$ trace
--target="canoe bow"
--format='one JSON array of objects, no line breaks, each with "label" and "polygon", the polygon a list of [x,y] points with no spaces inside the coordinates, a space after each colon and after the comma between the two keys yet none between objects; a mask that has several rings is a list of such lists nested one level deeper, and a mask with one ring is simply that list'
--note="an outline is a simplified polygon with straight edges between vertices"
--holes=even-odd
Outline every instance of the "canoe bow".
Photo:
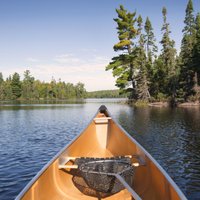
[{"label": "canoe bow", "polygon": [[[131,159],[132,163],[139,163],[132,178],[132,185],[129,185],[119,192],[115,194],[109,195],[109,194],[104,197],[105,200],[125,199],[127,200],[136,199],[137,196],[144,200],[188,200],[175,183],[165,171],[147,151],[133,138],[113,119],[106,106],[102,105],[98,110],[94,117],[86,128],[77,137],[63,148],[54,158],[45,165],[42,169],[27,185],[16,198],[16,200],[43,200],[52,199],[81,200],[100,199],[99,197],[94,195],[89,196],[80,191],[73,182],[73,176],[68,168],[74,168],[69,166],[73,166],[74,162],[73,159],[82,157],[93,158],[107,158],[131,155],[135,155]],[[132,197],[130,190],[136,193],[136,197]]]}]

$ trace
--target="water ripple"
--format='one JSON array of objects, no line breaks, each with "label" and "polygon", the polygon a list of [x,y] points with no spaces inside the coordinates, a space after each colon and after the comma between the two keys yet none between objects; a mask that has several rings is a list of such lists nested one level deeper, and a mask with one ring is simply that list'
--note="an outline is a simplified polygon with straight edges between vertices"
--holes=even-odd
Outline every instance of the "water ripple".
[{"label": "water ripple", "polygon": [[[77,135],[87,125],[101,103],[92,102],[87,104],[65,105],[59,106],[40,105],[22,106],[6,107],[6,110],[2,105],[0,108],[0,199],[5,200],[13,199],[46,163],[61,149]],[[200,109],[187,109],[182,108],[178,109],[158,108],[133,108],[126,105],[110,103],[106,104],[113,116],[131,135],[137,139],[162,166],[176,182],[189,199],[194,200],[199,199],[200,195],[200,125],[199,121],[200,117]]]}]

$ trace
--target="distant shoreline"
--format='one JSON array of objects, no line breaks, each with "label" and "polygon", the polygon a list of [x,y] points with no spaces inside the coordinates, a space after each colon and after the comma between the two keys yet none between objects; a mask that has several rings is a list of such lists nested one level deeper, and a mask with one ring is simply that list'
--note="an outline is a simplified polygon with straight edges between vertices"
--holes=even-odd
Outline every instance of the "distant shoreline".
[{"label": "distant shoreline", "polygon": [[[198,102],[185,102],[183,103],[176,103],[178,104],[174,107],[200,107],[200,103]],[[152,103],[147,104],[152,107],[169,107],[170,106],[169,102],[155,102],[153,103]]]},{"label": "distant shoreline", "polygon": [[189,107],[187,108],[192,107],[200,107],[200,102],[196,101],[198,102],[176,102],[176,103],[172,105],[169,101],[157,101],[153,102],[143,101],[137,101],[135,102],[131,100],[127,100],[126,103],[133,106],[140,107],[157,107],[161,108],[168,107]]},{"label": "distant shoreline", "polygon": [[[15,104],[13,105],[28,104],[69,104],[73,103],[77,104],[91,103],[94,101],[92,100],[98,100],[98,99],[103,102],[101,103],[111,102],[118,103],[127,104],[131,106],[140,107],[156,107],[160,108],[171,107],[170,103],[166,101],[148,102],[141,102],[143,101],[134,102],[126,98],[119,98],[113,97],[115,98],[94,98],[74,99],[46,99],[34,100],[36,99],[28,100],[21,99],[17,100],[0,100],[0,105],[10,105]],[[185,107],[189,108],[196,107],[200,107],[200,102],[185,102],[181,103],[177,103],[174,107]]]},{"label": "distant shoreline", "polygon": [[115,97],[117,98],[93,98],[75,99],[44,99],[36,100],[38,99],[24,100],[26,99],[10,100],[0,100],[0,105],[13,104],[55,104],[74,103],[82,103],[93,102],[93,100],[95,100],[99,99],[100,101],[104,101],[108,100],[110,102],[121,102],[125,103],[127,102],[127,98],[119,98]]},{"label": "distant shoreline", "polygon": [[67,99],[63,100],[59,99],[55,99],[41,100],[43,99],[39,100],[35,99],[29,100],[19,99],[21,100],[0,100],[0,105],[9,104],[43,104],[41,103],[47,104],[58,103],[62,104],[62,103],[81,102],[79,103],[84,102],[84,99]]}]

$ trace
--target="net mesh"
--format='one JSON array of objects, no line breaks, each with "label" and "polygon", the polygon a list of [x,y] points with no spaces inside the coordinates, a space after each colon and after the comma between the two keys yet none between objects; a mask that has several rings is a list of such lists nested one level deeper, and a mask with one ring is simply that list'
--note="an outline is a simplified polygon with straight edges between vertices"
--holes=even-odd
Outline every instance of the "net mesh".
[{"label": "net mesh", "polygon": [[83,193],[87,195],[102,198],[109,196],[118,192],[125,188],[115,176],[115,174],[119,174],[131,187],[134,173],[134,169],[131,164],[131,160],[130,158],[120,157],[115,157],[113,158],[106,159],[100,158],[78,158],[75,160],[75,164],[79,166],[78,170],[76,170],[72,179],[76,187]]}]

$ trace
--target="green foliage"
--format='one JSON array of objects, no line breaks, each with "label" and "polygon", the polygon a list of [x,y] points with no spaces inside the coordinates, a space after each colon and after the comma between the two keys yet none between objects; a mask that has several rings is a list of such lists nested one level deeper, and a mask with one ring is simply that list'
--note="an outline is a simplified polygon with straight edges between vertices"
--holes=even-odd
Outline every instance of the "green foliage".
[{"label": "green foliage", "polygon": [[81,99],[81,98],[85,98],[86,96],[86,91],[84,87],[84,84],[79,82],[79,84],[78,82],[75,86],[76,98]]},{"label": "green foliage", "polygon": [[29,70],[24,71],[24,79],[20,82],[20,77],[18,73],[14,73],[12,77],[10,75],[4,82],[3,77],[0,72],[0,80],[2,79],[0,86],[0,100],[54,100],[61,100],[72,99],[79,98],[77,99],[85,98],[86,96],[86,91],[83,83],[78,83],[75,85],[71,83],[67,83],[63,82],[60,79],[57,83],[56,80],[52,78],[51,82],[50,83],[42,82],[38,80],[34,80],[36,79],[31,75]]},{"label": "green foliage", "polygon": [[167,97],[166,94],[164,94],[160,92],[159,92],[156,97],[157,100],[161,102],[164,101],[166,101]]},{"label": "green foliage", "polygon": [[4,79],[3,80],[3,75],[0,71],[0,85],[3,83]]},{"label": "green foliage", "polygon": [[13,98],[14,100],[19,98],[21,95],[21,85],[20,78],[19,74],[15,72],[12,77],[11,84]]},{"label": "green foliage", "polygon": [[[200,81],[200,13],[198,13],[196,19],[196,36],[195,40],[196,42],[193,49],[192,59],[193,63],[192,67],[195,72],[197,72],[198,76],[198,80]],[[200,84],[200,82],[197,83]]]},{"label": "green foliage", "polygon": [[106,68],[106,70],[112,70],[113,75],[116,79],[116,86],[125,93],[135,102],[135,100],[145,102],[152,99],[161,101],[170,100],[172,104],[176,104],[176,101],[191,100],[191,99],[200,100],[200,18],[200,14],[198,13],[195,20],[192,0],[189,0],[186,9],[186,13],[184,22],[183,35],[180,55],[178,56],[175,47],[175,41],[171,39],[171,33],[170,26],[167,20],[167,8],[163,7],[162,11],[163,19],[163,24],[161,29],[162,35],[162,39],[160,42],[162,46],[160,55],[157,55],[157,51],[156,40],[153,31],[152,25],[148,16],[143,27],[143,20],[141,14],[137,17],[135,12],[133,13],[129,12],[122,6],[117,10],[118,18],[113,20],[117,21],[117,26],[119,42],[114,45],[114,51],[122,51],[118,56],[114,57],[110,63]]},{"label": "green foliage", "polygon": [[169,28],[169,24],[167,21],[167,9],[164,7],[162,11],[163,17],[163,25],[161,30],[163,34],[163,35],[162,39],[160,43],[162,44],[162,52],[160,58],[162,60],[162,64],[163,66],[161,72],[160,70],[161,74],[160,79],[162,76],[162,82],[164,82],[165,83],[161,90],[158,92],[161,92],[165,94],[170,97],[173,102],[177,101],[175,99],[177,95],[178,75],[177,71],[178,73],[176,62],[176,54],[175,43],[172,39],[171,41],[170,34],[171,32]]},{"label": "green foliage", "polygon": [[115,22],[117,22],[118,28],[117,26],[118,32],[119,43],[118,43],[114,45],[114,49],[115,51],[122,50],[128,50],[130,54],[130,49],[132,44],[133,44],[131,40],[136,37],[137,31],[134,26],[134,25],[136,21],[135,17],[136,13],[135,12],[133,13],[127,12],[122,5],[121,5],[119,9],[116,9],[117,15],[118,13],[118,18],[114,19]]},{"label": "green foliage", "polygon": [[195,44],[196,24],[195,26],[194,10],[192,0],[189,0],[187,5],[186,10],[185,21],[184,19],[185,26],[183,30],[183,37],[181,45],[181,50],[180,55],[181,61],[180,66],[181,70],[180,77],[180,89],[182,92],[183,96],[185,100],[191,95],[194,95],[194,93],[192,89],[194,84],[194,80],[193,82],[194,76],[194,72],[192,68],[193,58],[193,49]]},{"label": "green foliage", "polygon": [[146,107],[147,106],[149,102],[144,100],[139,100],[133,104],[135,105],[133,106],[140,107]]},{"label": "green foliage", "polygon": [[163,35],[162,39],[160,43],[162,44],[162,50],[161,56],[166,67],[168,72],[171,65],[173,65],[173,63],[175,59],[176,50],[174,48],[174,41],[170,39],[170,35],[171,31],[169,29],[169,23],[167,23],[167,9],[164,7],[162,11],[163,15],[163,25],[161,30],[163,34]]},{"label": "green foliage", "polygon": [[136,95],[135,94],[135,86],[136,82],[135,77],[135,72],[134,61],[135,57],[134,50],[135,52],[134,39],[136,38],[137,34],[137,30],[135,27],[136,20],[136,16],[135,18],[136,13],[131,13],[124,9],[125,8],[121,5],[119,9],[115,9],[119,17],[113,20],[117,23],[118,36],[119,42],[113,46],[114,51],[122,51],[122,53],[112,59],[112,61],[106,68],[106,70],[112,70],[114,78],[115,76],[116,78],[116,86],[125,91],[129,89],[132,89],[132,96]]},{"label": "green foliage", "polygon": [[[155,44],[155,38],[150,20],[147,17],[145,24],[145,29],[143,26],[143,20],[141,16],[136,17],[136,12],[131,13],[126,10],[121,5],[120,8],[116,10],[118,17],[117,19],[113,19],[117,22],[117,26],[119,42],[114,45],[114,50],[123,52],[117,56],[112,58],[112,60],[106,68],[106,70],[112,70],[113,76],[116,77],[116,86],[119,87],[120,91],[125,92],[129,95],[129,98],[134,100],[139,99],[147,101],[150,99],[150,95],[149,88],[151,83],[150,79],[152,79],[153,71],[153,60],[157,51],[157,47]],[[137,29],[135,26],[137,22]],[[142,32],[144,28],[145,33]]]},{"label": "green foliage", "polygon": [[22,98],[27,99],[27,100],[33,98],[33,93],[34,89],[33,91],[34,87],[33,89],[34,78],[30,75],[30,71],[28,70],[27,69],[24,73],[24,78],[22,88]]},{"label": "green foliage", "polygon": [[124,40],[126,39],[123,40],[118,43],[114,45],[114,49],[115,51],[128,49],[128,47],[132,44],[130,40]]},{"label": "green foliage", "polygon": [[121,90],[103,90],[99,91],[87,92],[87,98],[125,98],[128,96],[125,94],[123,94],[119,91]]},{"label": "green foliage", "polygon": [[5,80],[7,81],[4,81],[2,85],[3,89],[3,94],[1,96],[1,100],[12,100],[13,99],[13,95],[11,83],[11,76],[10,76]]},{"label": "green foliage", "polygon": [[150,92],[152,95],[152,96],[156,97],[160,92],[164,93],[165,92],[166,78],[165,80],[166,68],[164,66],[163,61],[160,55],[154,62],[153,67],[152,75],[151,78],[152,76],[152,81],[150,87]]},{"label": "green foliage", "polygon": [[143,27],[142,21],[143,22],[141,15],[138,18],[138,28],[139,44],[135,53],[137,55],[136,59],[136,63],[138,70],[137,77],[136,75],[137,85],[137,90],[136,88],[137,94],[137,98],[142,101],[148,101],[149,98],[150,100],[149,85],[147,67],[147,63],[148,63],[146,54],[145,53],[145,36],[142,31]]},{"label": "green foliage", "polygon": [[146,32],[145,37],[146,51],[147,59],[148,57],[148,62],[152,63],[152,57],[155,57],[156,53],[157,53],[158,49],[155,43],[156,41],[153,31],[153,28],[151,23],[148,17],[147,16],[146,20],[144,28],[145,28],[145,34]]},{"label": "green foliage", "polygon": [[3,83],[4,81],[2,73],[0,71],[0,98],[1,100],[4,96],[4,88]]},{"label": "green foliage", "polygon": [[193,35],[195,32],[195,20],[193,12],[194,13],[193,3],[192,0],[189,0],[185,11],[186,12],[185,21],[184,19],[185,26],[183,30],[183,33],[186,35]]}]

